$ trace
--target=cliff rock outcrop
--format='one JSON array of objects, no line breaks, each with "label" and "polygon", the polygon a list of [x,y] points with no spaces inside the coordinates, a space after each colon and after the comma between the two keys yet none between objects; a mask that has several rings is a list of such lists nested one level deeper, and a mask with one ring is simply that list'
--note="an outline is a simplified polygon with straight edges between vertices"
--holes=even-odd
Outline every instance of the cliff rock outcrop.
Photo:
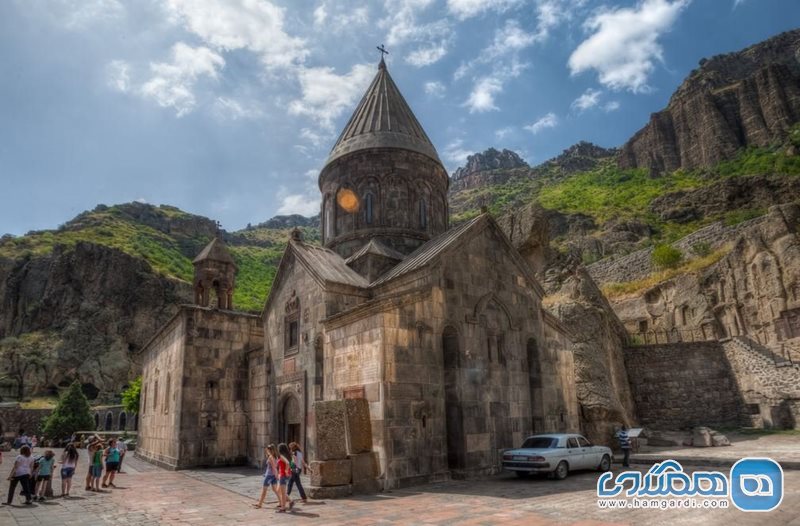
[{"label": "cliff rock outcrop", "polygon": [[573,336],[577,395],[580,406],[582,431],[592,440],[598,443],[611,443],[614,427],[622,423],[632,424],[636,419],[622,352],[626,339],[625,330],[596,284],[576,260],[561,255],[549,248],[549,212],[535,205],[529,205],[513,213],[501,217],[498,221],[514,245],[536,271],[546,290],[545,307],[565,325]]},{"label": "cliff rock outcrop", "polygon": [[615,298],[611,303],[615,311],[632,332],[656,332],[675,340],[710,339],[745,336],[765,344],[771,344],[800,336],[800,235],[797,230],[800,223],[800,204],[773,206],[767,216],[737,231],[730,251],[716,263],[697,272],[685,273],[657,284],[634,296]]},{"label": "cliff rock outcrop", "polygon": [[[490,148],[485,151],[468,156],[466,165],[457,169],[451,179],[450,191],[455,191],[487,185],[503,183],[511,177],[514,169],[523,168],[528,168],[528,164],[516,153],[507,149],[499,151],[494,148]],[[496,170],[504,170],[500,172],[493,172]]]},{"label": "cliff rock outcrop", "polygon": [[623,168],[648,168],[652,174],[674,171],[679,168],[690,169],[710,167],[723,160],[730,158],[741,148],[747,146],[766,146],[784,139],[792,125],[800,120],[800,30],[793,30],[779,35],[741,51],[702,60],[699,68],[693,71],[673,95],[666,109],[652,115],[649,123],[632,137],[620,150],[619,165]]}]

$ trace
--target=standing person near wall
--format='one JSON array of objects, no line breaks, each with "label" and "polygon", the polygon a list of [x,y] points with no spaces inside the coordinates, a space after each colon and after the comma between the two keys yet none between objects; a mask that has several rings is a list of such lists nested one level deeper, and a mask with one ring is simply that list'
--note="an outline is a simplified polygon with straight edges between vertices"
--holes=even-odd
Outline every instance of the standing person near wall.
[{"label": "standing person near wall", "polygon": [[103,460],[103,443],[101,442],[95,442],[90,448],[90,461],[91,459],[90,467],[92,483],[89,489],[91,491],[100,492],[100,481],[102,476],[103,466],[102,464]]},{"label": "standing person near wall", "polygon": [[86,476],[85,481],[85,491],[92,491],[92,471],[93,455],[95,442],[92,438],[86,447],[88,459],[88,467]]},{"label": "standing person near wall", "polygon": [[619,442],[620,447],[623,453],[623,467],[630,467],[629,461],[630,459],[631,444],[631,440],[628,434],[628,428],[624,423],[621,428],[617,433],[617,438]]},{"label": "standing person near wall", "polygon": [[6,505],[12,505],[15,490],[18,483],[22,486],[22,495],[26,497],[25,504],[32,505],[33,489],[31,483],[31,477],[33,473],[34,463],[34,459],[32,456],[30,447],[27,444],[20,447],[19,455],[16,458],[13,466],[8,478],[10,482]]},{"label": "standing person near wall", "polygon": [[289,446],[292,456],[293,464],[291,477],[288,484],[287,496],[291,494],[292,489],[295,483],[303,503],[307,502],[306,494],[302,485],[300,478],[301,475],[308,467],[304,459],[304,455],[299,446],[296,442],[291,442]]},{"label": "standing person near wall", "polygon": [[79,453],[72,442],[67,447],[62,455],[61,462],[62,467],[61,468],[61,493],[62,497],[68,497],[71,487],[72,481],[78,461]]},{"label": "standing person near wall", "polygon": [[122,463],[126,454],[127,450],[127,444],[122,440],[117,440],[117,448],[119,452],[119,463],[117,473],[122,473]]},{"label": "standing person near wall", "polygon": [[102,487],[105,488],[109,487],[116,488],[113,482],[117,471],[119,467],[120,457],[120,453],[117,447],[116,440],[117,439],[111,438],[108,445],[103,454],[106,470],[102,483]]},{"label": "standing person near wall", "polygon": [[43,501],[45,500],[45,495],[48,485],[52,478],[52,474],[56,465],[55,454],[53,451],[48,449],[45,452],[43,457],[38,460],[38,469],[36,477],[36,486],[34,500]]}]

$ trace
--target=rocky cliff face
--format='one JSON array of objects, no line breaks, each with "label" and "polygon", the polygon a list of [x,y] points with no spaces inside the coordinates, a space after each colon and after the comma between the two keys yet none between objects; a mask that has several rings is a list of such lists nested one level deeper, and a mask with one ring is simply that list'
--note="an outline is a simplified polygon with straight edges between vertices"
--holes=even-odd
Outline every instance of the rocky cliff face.
[{"label": "rocky cliff face", "polygon": [[116,394],[132,375],[137,352],[163,323],[176,312],[177,305],[190,299],[189,284],[157,276],[146,262],[114,249],[90,243],[79,243],[73,248],[58,246],[48,255],[0,261],[0,338],[39,331],[58,336],[53,363],[46,364],[48,385],[30,384],[31,392],[53,391],[55,386],[68,385],[76,377],[86,384],[88,392],[99,391],[101,397]]},{"label": "rocky cliff face", "polygon": [[800,207],[797,203],[772,207],[767,216],[738,231],[730,251],[716,263],[699,271],[680,275],[657,284],[634,296],[614,298],[611,304],[618,315],[634,333],[658,333],[662,341],[666,338],[686,340],[733,337],[743,335],[766,344],[800,336],[800,235],[797,230],[800,223]]},{"label": "rocky cliff face", "polygon": [[[527,168],[528,164],[515,152],[505,149],[499,151],[494,148],[490,148],[483,152],[470,155],[465,166],[457,169],[452,176],[450,190],[454,191],[483,186],[489,184],[497,184],[507,181],[513,174],[513,170],[519,168]],[[495,170],[504,170],[501,172],[492,172]]]},{"label": "rocky cliff face", "polygon": [[534,171],[539,171],[551,169],[556,169],[562,176],[584,171],[592,170],[598,166],[598,161],[617,155],[618,151],[616,148],[605,148],[586,141],[581,141],[566,149],[558,156],[543,163],[540,167],[534,168]]},{"label": "rocky cliff face", "polygon": [[549,245],[550,213],[535,205],[530,205],[502,217],[498,221],[515,246],[535,270],[548,295],[544,306],[563,323],[573,336],[578,401],[580,405],[582,431],[595,443],[610,443],[615,427],[622,423],[632,424],[636,419],[622,353],[626,338],[625,330],[596,284],[580,265],[579,261],[551,250]]},{"label": "rocky cliff face", "polygon": [[800,30],[787,32],[738,52],[702,60],[699,68],[692,72],[672,97],[666,109],[652,115],[650,122],[621,148],[619,163],[622,168],[646,167],[654,174],[673,171],[679,168],[690,169],[713,166],[720,161],[731,157],[741,148],[747,146],[766,146],[784,139],[791,126],[800,120]]}]

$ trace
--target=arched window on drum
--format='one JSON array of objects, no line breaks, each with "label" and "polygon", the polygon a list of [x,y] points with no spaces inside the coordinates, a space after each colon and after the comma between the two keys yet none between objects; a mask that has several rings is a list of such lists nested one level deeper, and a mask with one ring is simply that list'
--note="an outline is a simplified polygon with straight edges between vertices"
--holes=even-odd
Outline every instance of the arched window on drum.
[{"label": "arched window on drum", "polygon": [[374,222],[374,197],[372,193],[367,193],[364,198],[364,220],[365,224],[370,225]]},{"label": "arched window on drum", "polygon": [[427,211],[427,204],[424,198],[419,201],[419,224],[421,229],[427,229],[428,222]]}]

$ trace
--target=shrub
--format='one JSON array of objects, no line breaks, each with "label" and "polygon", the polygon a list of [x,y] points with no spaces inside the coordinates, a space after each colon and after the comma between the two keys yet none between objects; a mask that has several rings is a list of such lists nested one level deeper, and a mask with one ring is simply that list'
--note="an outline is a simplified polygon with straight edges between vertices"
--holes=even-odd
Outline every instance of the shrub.
[{"label": "shrub", "polygon": [[128,388],[121,393],[122,404],[126,412],[131,413],[138,413],[140,408],[140,397],[142,382],[142,376],[140,376],[131,382]]},{"label": "shrub", "polygon": [[44,435],[50,439],[59,439],[68,437],[77,431],[94,429],[95,425],[87,398],[83,393],[79,382],[75,381],[60,398],[55,408],[45,421],[43,431]]},{"label": "shrub", "polygon": [[674,268],[679,265],[682,259],[682,252],[671,245],[663,244],[655,247],[651,256],[653,264],[660,268]]},{"label": "shrub", "polygon": [[699,257],[705,257],[711,254],[711,245],[707,242],[698,242],[691,247],[694,254]]}]

